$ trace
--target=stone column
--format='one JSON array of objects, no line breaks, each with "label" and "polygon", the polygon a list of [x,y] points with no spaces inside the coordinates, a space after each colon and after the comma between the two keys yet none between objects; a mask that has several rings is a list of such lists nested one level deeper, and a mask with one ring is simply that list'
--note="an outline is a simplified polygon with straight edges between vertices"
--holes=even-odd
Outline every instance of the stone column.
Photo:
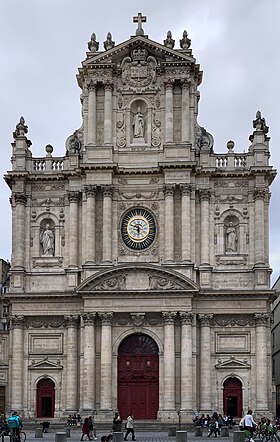
[{"label": "stone column", "polygon": [[96,143],[96,84],[92,79],[88,84],[88,116],[88,143],[91,144],[95,145]]},{"label": "stone column", "polygon": [[14,268],[24,268],[25,266],[24,258],[25,256],[26,226],[26,214],[25,210],[27,199],[26,195],[23,193],[14,193],[15,211],[15,219],[16,227],[14,230],[15,237],[13,238],[15,258],[14,256]]},{"label": "stone column", "polygon": [[96,199],[96,186],[86,186],[85,189],[87,201],[86,204],[87,211],[86,212],[86,262],[91,263],[95,263],[96,247],[96,239],[95,235],[96,225],[95,211]]},{"label": "stone column", "polygon": [[101,404],[101,410],[112,410],[112,330],[113,312],[103,312],[98,314],[102,321],[101,336],[101,383],[100,388]]},{"label": "stone column", "polygon": [[193,377],[192,368],[192,327],[193,313],[189,312],[179,312],[180,317],[181,321],[181,411],[191,411],[193,407],[193,390],[192,385],[194,381]]},{"label": "stone column", "polygon": [[266,189],[258,189],[254,191],[255,209],[255,238],[254,242],[255,246],[255,264],[264,264],[265,259],[264,254],[265,233],[264,224],[264,201],[266,193]]},{"label": "stone column", "polygon": [[69,265],[77,267],[78,265],[78,235],[79,219],[78,220],[79,205],[78,207],[80,195],[79,192],[74,192],[70,191],[72,192],[68,192],[68,197],[70,205],[69,210],[69,234],[68,238],[69,244]]},{"label": "stone column", "polygon": [[256,356],[256,371],[255,369],[256,377],[256,411],[264,411],[268,410],[268,398],[267,383],[268,375],[267,368],[268,364],[267,349],[267,333],[268,320],[270,319],[270,315],[266,313],[262,313],[258,314],[255,314],[256,334],[255,342],[256,342],[255,352]]},{"label": "stone column", "polygon": [[112,96],[113,84],[109,81],[104,84],[105,93],[104,112],[104,144],[112,144]]},{"label": "stone column", "polygon": [[173,141],[173,88],[174,80],[168,79],[165,83],[165,97],[166,101],[165,118],[165,143],[172,143]]},{"label": "stone column", "polygon": [[103,196],[103,263],[112,263],[112,208],[113,186],[103,186],[102,190]]},{"label": "stone column", "polygon": [[213,317],[213,314],[200,314],[199,318],[201,326],[200,335],[200,412],[210,412],[211,410],[211,359],[211,328],[210,328]]},{"label": "stone column", "polygon": [[201,207],[201,213],[200,217],[201,225],[201,233],[200,237],[201,249],[201,265],[209,264],[209,245],[210,241],[209,232],[209,216],[210,218],[209,208],[210,192],[207,190],[200,190],[199,194]]},{"label": "stone column", "polygon": [[77,327],[79,320],[79,315],[67,315],[63,318],[65,318],[67,330],[67,361],[66,384],[66,410],[70,412],[77,412],[78,408],[78,394],[77,390],[78,378],[78,348],[77,331]]},{"label": "stone column", "polygon": [[174,189],[174,185],[165,185],[164,189],[165,201],[165,262],[174,262]]},{"label": "stone column", "polygon": [[95,373],[95,325],[96,313],[86,313],[82,315],[84,326],[84,371],[83,384],[81,387],[83,390],[83,410],[92,413],[95,409],[95,386],[96,382]]},{"label": "stone column", "polygon": [[24,316],[13,316],[11,319],[12,337],[11,341],[13,347],[11,353],[11,377],[12,381],[11,396],[11,410],[15,410],[19,412],[23,412],[23,374],[24,352]]},{"label": "stone column", "polygon": [[164,411],[173,411],[175,408],[175,336],[174,323],[176,316],[176,312],[162,312],[163,319],[164,323]]},{"label": "stone column", "polygon": [[184,144],[184,142],[189,142],[190,140],[190,130],[189,126],[190,122],[190,99],[189,95],[190,83],[187,79],[185,79],[181,81],[182,93],[182,123],[181,136],[181,140]]},{"label": "stone column", "polygon": [[182,250],[181,253],[181,257],[182,261],[191,261],[191,217],[190,219],[191,213],[190,206],[191,186],[187,185],[180,185],[181,195],[181,246]]}]

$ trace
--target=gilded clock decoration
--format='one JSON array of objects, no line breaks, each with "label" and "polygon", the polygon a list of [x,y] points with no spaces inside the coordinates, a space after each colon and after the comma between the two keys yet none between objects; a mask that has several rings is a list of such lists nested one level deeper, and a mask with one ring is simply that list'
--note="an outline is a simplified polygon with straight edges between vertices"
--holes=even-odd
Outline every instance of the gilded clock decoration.
[{"label": "gilded clock decoration", "polygon": [[145,249],[150,246],[153,242],[155,238],[156,232],[156,226],[154,217],[151,212],[143,208],[135,208],[128,211],[124,216],[121,223],[121,232],[122,238],[127,247],[131,249],[139,251]]}]

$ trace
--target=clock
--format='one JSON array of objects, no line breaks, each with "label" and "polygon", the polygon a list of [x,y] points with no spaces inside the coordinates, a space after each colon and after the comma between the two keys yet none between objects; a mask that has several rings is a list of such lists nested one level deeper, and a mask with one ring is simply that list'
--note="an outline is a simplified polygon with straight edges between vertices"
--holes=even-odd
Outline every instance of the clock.
[{"label": "clock", "polygon": [[121,223],[121,232],[122,238],[126,246],[134,250],[142,250],[148,248],[153,242],[155,238],[156,232],[156,225],[154,217],[151,212],[143,208],[135,208],[129,210],[123,217]]}]

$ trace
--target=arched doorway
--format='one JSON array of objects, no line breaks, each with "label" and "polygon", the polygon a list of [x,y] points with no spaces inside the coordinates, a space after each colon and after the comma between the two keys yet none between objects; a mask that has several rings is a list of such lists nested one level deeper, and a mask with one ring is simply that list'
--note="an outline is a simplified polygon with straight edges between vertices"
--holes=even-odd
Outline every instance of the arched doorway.
[{"label": "arched doorway", "polygon": [[242,417],[242,384],[240,380],[234,377],[232,377],[225,380],[223,387],[223,402],[224,414],[234,417]]},{"label": "arched doorway", "polygon": [[43,418],[47,417],[50,418],[54,417],[55,401],[55,385],[52,380],[48,378],[44,378],[39,381],[37,385],[37,418]]},{"label": "arched doorway", "polygon": [[156,419],[158,410],[159,398],[159,364],[158,347],[155,341],[147,335],[143,334],[133,334],[123,340],[119,347],[118,358],[118,409],[121,416],[125,418],[132,412],[136,419]]}]

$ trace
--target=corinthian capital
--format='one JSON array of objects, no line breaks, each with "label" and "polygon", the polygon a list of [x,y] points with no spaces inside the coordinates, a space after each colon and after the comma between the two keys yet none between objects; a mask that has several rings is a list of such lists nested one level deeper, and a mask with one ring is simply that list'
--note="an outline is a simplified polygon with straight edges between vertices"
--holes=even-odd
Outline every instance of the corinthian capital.
[{"label": "corinthian capital", "polygon": [[80,193],[76,191],[69,191],[68,194],[68,198],[70,203],[78,203],[80,198]]},{"label": "corinthian capital", "polygon": [[271,317],[272,316],[268,313],[256,313],[254,316],[256,326],[266,326],[268,325],[268,321]]},{"label": "corinthian capital", "polygon": [[84,190],[87,198],[90,197],[94,197],[96,194],[97,189],[96,186],[92,185],[87,185],[89,186],[85,186]]},{"label": "corinthian capital", "polygon": [[114,313],[112,312],[99,312],[98,315],[100,318],[103,326],[104,325],[112,325],[113,317],[114,317]]},{"label": "corinthian capital", "polygon": [[84,324],[85,325],[94,325],[94,324],[96,320],[96,313],[94,312],[92,313],[83,313],[82,316]]},{"label": "corinthian capital", "polygon": [[103,195],[103,197],[108,197],[112,198],[113,194],[113,186],[109,185],[105,185],[101,188]]},{"label": "corinthian capital", "polygon": [[23,193],[19,192],[17,192],[13,194],[14,200],[16,205],[19,204],[26,205],[27,200],[27,196]]},{"label": "corinthian capital", "polygon": [[199,195],[200,201],[209,201],[210,199],[211,194],[209,190],[204,189],[200,189],[202,190],[199,190]]},{"label": "corinthian capital", "polygon": [[79,315],[75,315],[69,314],[71,315],[66,315],[65,314],[64,319],[66,323],[67,328],[73,327],[77,327],[77,326],[79,322]]},{"label": "corinthian capital", "polygon": [[193,316],[194,316],[192,312],[187,312],[181,311],[180,310],[179,315],[181,322],[182,325],[190,325],[192,324]]},{"label": "corinthian capital", "polygon": [[14,330],[15,328],[22,329],[23,329],[24,325],[24,316],[21,316],[15,315],[10,318],[11,324],[11,326]]},{"label": "corinthian capital", "polygon": [[198,317],[201,324],[201,326],[211,326],[213,320],[213,316],[215,316],[212,314],[199,314]]},{"label": "corinthian capital", "polygon": [[174,324],[175,318],[176,320],[177,312],[174,312],[168,311],[166,312],[162,312],[162,315],[165,326],[167,324]]}]

